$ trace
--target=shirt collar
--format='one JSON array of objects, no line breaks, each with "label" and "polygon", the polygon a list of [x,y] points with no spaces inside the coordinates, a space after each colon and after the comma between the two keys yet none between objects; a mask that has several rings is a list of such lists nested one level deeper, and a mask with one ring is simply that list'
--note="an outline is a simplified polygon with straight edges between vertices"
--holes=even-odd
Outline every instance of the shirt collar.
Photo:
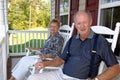
[{"label": "shirt collar", "polygon": [[[57,33],[53,36],[58,36],[60,34],[58,33]],[[50,35],[50,37],[54,37],[52,36]]]},{"label": "shirt collar", "polygon": [[[86,38],[92,39],[94,35],[94,33],[91,29],[89,36]],[[80,38],[80,34],[77,34],[76,39],[79,39]]]}]

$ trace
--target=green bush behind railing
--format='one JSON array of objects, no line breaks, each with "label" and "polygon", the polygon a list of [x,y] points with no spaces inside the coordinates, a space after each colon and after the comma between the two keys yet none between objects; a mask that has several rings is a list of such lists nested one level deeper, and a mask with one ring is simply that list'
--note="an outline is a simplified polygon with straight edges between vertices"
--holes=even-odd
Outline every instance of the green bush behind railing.
[{"label": "green bush behind railing", "polygon": [[[44,47],[44,41],[46,40],[40,39],[33,39],[27,42],[22,44],[10,45],[9,46],[9,53],[14,53],[12,52],[16,53],[19,52],[17,53],[24,52],[25,52],[25,48],[27,47],[32,47],[36,48],[37,45],[37,48],[41,48]],[[26,44],[26,47],[25,46]],[[22,49],[21,50],[21,48],[22,48]]]}]

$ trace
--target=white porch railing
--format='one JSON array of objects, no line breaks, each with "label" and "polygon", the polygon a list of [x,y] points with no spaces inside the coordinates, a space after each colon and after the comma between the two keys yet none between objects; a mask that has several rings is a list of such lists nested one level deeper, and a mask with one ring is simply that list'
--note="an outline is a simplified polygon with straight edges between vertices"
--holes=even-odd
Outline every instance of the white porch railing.
[{"label": "white porch railing", "polygon": [[25,55],[26,51],[25,48],[28,47],[32,47],[37,48],[45,46],[44,45],[45,40],[47,39],[49,34],[48,35],[49,31],[48,30],[46,31],[40,31],[26,30],[9,30],[8,33],[8,45],[9,43],[8,48],[8,52],[11,53],[8,55],[12,55],[11,54],[14,55]]}]

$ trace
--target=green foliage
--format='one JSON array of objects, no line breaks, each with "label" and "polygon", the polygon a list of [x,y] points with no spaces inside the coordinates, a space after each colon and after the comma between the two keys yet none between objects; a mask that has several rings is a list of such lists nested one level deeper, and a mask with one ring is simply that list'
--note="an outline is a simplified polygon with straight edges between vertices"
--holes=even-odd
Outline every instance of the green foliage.
[{"label": "green foliage", "polygon": [[48,3],[43,0],[7,0],[9,1],[8,6],[9,4],[8,11],[8,15],[9,29],[12,30],[24,30],[30,28],[41,27],[39,26],[47,27],[49,23],[50,19],[50,3]]}]

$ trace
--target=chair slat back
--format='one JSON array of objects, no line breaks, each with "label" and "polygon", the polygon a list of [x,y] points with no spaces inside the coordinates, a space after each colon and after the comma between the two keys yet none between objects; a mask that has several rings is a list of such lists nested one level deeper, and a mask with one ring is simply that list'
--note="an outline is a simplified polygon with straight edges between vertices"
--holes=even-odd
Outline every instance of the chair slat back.
[{"label": "chair slat back", "polygon": [[95,33],[103,35],[109,35],[109,37],[105,39],[110,43],[111,43],[111,47],[113,52],[114,52],[117,42],[120,29],[120,23],[117,23],[115,29],[116,30],[113,30],[107,27],[103,26],[91,26],[91,28]]},{"label": "chair slat back", "polygon": [[63,51],[64,47],[65,47],[66,43],[72,35],[74,28],[74,24],[73,22],[71,28],[69,25],[65,25],[61,26],[59,32],[61,36],[62,34],[62,36],[64,39],[64,43],[62,51]]}]

